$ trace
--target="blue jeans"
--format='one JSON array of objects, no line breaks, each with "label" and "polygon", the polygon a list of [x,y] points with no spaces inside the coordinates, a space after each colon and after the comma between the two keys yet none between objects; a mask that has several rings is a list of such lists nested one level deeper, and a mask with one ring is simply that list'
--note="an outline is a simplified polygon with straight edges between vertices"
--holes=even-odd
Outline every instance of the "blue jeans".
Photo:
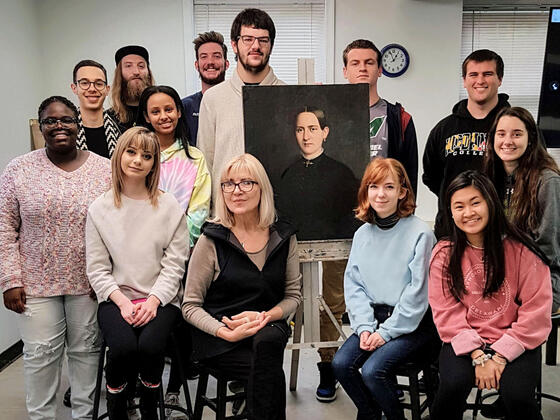
[{"label": "blue jeans", "polygon": [[359,336],[353,333],[337,352],[332,363],[335,375],[338,380],[358,409],[357,419],[381,419],[381,412],[385,413],[388,420],[405,420],[404,414],[396,394],[395,373],[396,369],[409,361],[418,360],[418,354],[429,354],[429,349],[433,345],[434,335],[425,329],[419,328],[415,332],[398,337],[389,341],[385,344],[372,352],[361,350]]}]

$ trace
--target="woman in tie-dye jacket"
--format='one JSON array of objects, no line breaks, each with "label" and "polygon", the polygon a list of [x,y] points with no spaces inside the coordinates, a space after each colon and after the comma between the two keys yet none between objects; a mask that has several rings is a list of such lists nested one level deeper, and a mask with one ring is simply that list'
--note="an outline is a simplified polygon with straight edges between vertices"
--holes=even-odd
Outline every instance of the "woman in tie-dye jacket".
[{"label": "woman in tie-dye jacket", "polygon": [[204,157],[200,151],[189,144],[187,125],[179,95],[173,88],[166,86],[151,86],[144,91],[140,99],[137,124],[142,125],[155,132],[159,139],[161,150],[160,160],[161,168],[159,188],[172,193],[186,213],[191,249],[200,235],[200,229],[208,215],[210,203],[211,187],[210,175],[206,165]]}]

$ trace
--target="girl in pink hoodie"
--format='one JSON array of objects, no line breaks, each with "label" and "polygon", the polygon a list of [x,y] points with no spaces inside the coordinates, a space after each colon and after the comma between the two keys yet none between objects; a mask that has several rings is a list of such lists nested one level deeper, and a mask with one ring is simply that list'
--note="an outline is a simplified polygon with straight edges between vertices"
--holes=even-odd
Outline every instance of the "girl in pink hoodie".
[{"label": "girl in pink hoodie", "polygon": [[539,419],[539,414],[534,395],[541,367],[541,354],[539,346],[546,340],[551,328],[550,316],[552,297],[549,267],[535,253],[538,249],[506,221],[497,193],[488,178],[475,171],[467,171],[459,175],[448,187],[445,202],[446,217],[451,237],[440,241],[433,250],[429,278],[429,300],[438,332],[444,344],[440,354],[440,372],[441,382],[433,406],[432,418],[449,420],[462,419],[467,396],[473,386],[483,389],[497,389],[504,401],[506,408],[506,419]]}]

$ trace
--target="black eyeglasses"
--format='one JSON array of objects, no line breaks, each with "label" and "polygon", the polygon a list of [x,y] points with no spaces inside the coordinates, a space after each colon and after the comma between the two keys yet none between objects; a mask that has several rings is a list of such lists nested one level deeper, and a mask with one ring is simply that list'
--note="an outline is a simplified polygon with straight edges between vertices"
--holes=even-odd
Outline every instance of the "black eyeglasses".
[{"label": "black eyeglasses", "polygon": [[239,187],[240,191],[244,192],[248,192],[252,191],[254,185],[257,184],[258,186],[258,182],[251,180],[244,180],[237,183],[231,181],[221,182],[221,188],[224,193],[233,193],[236,187]]},{"label": "black eyeglasses", "polygon": [[68,117],[56,118],[50,117],[42,120],[40,120],[40,125],[46,126],[50,127],[55,126],[59,123],[63,126],[67,127],[78,123],[76,118]]},{"label": "black eyeglasses", "polygon": [[99,91],[103,89],[107,86],[107,82],[103,80],[99,79],[98,79],[94,81],[90,81],[87,79],[81,79],[77,81],[77,85],[82,89],[84,90],[88,90],[92,84],[94,85],[95,89]]},{"label": "black eyeglasses", "polygon": [[247,46],[252,46],[256,38],[258,40],[259,46],[267,46],[270,42],[270,37],[266,36],[260,37],[256,37],[248,35],[243,35],[238,37],[238,41],[240,39],[246,47]]}]

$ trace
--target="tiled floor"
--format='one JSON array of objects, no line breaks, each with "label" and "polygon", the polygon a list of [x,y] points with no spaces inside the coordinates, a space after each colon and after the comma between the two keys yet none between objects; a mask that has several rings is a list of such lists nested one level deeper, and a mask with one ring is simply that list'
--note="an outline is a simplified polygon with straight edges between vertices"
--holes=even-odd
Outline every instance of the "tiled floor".
[{"label": "tiled floor", "polygon": [[[337,401],[329,404],[320,403],[315,399],[314,394],[318,379],[318,375],[316,367],[317,355],[315,350],[305,350],[301,352],[298,386],[297,392],[288,392],[287,399],[287,418],[291,420],[308,420],[321,419],[330,420],[351,419],[355,418],[356,411],[352,403],[341,388],[339,389]],[[0,420],[22,420],[27,419],[25,408],[25,398],[22,371],[22,359],[20,358],[0,373]],[[544,392],[560,395],[560,365],[555,367],[543,366],[543,388]],[[543,415],[545,420],[560,420],[560,403],[543,400]],[[63,374],[58,400],[59,404],[57,420],[71,420],[71,410],[61,405],[62,394],[68,385],[67,380]],[[290,355],[287,351],[285,361],[285,372],[289,372]],[[190,391],[193,398],[195,394],[196,381],[190,381]],[[205,409],[204,419],[214,419],[210,410]],[[472,419],[471,413],[465,415],[464,419]],[[215,385],[209,382],[209,389]],[[479,419],[484,418],[479,415]]]}]

